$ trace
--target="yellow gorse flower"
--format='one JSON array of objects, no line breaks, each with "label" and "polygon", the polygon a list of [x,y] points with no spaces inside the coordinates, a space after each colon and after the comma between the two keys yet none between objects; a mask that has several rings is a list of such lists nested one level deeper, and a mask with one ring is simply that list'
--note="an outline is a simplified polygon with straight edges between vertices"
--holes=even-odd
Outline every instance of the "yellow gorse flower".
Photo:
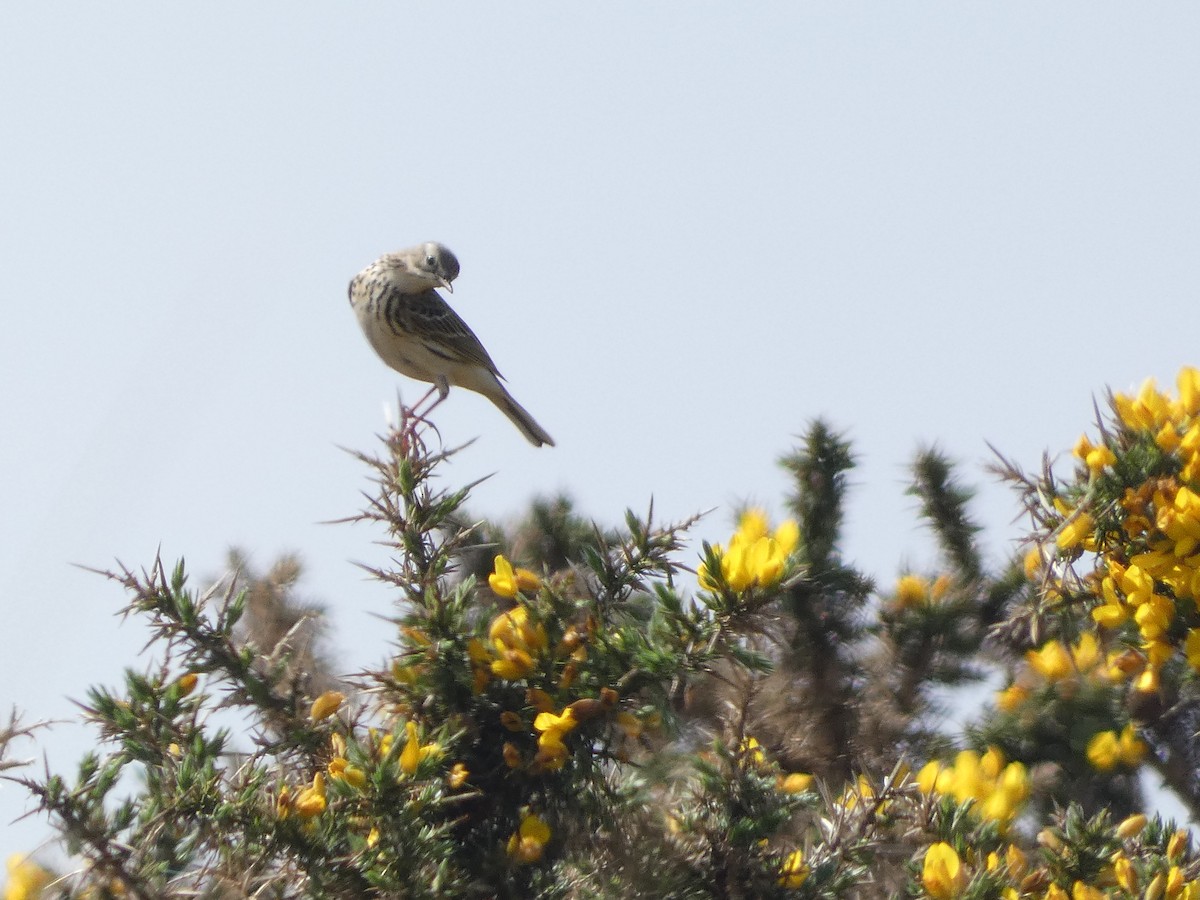
[{"label": "yellow gorse flower", "polygon": [[766,765],[767,758],[758,740],[752,736],[747,736],[742,739],[738,749],[740,756],[750,762],[754,765],[760,767]]},{"label": "yellow gorse flower", "polygon": [[1123,840],[1128,840],[1140,834],[1144,829],[1148,822],[1148,817],[1144,814],[1138,813],[1127,817],[1119,823],[1115,831],[1117,836]]},{"label": "yellow gorse flower", "polygon": [[1004,756],[998,748],[990,747],[984,754],[969,749],[958,753],[952,766],[933,761],[924,766],[917,775],[918,788],[925,793],[938,793],[954,797],[960,803],[970,800],[976,801],[976,810],[981,818],[1007,825],[1017,816],[1032,790],[1026,766],[1018,762],[1006,763]]},{"label": "yellow gorse flower", "polygon": [[327,771],[331,779],[342,781],[361,791],[367,784],[366,774],[361,768],[348,762],[345,758],[336,757],[327,764]]},{"label": "yellow gorse flower", "polygon": [[281,819],[287,818],[291,811],[293,801],[291,788],[285,784],[281,788],[278,796],[276,800],[276,814]]},{"label": "yellow gorse flower", "polygon": [[1184,887],[1184,879],[1182,871],[1178,865],[1172,865],[1168,871],[1165,891],[1167,898],[1179,898]]},{"label": "yellow gorse flower", "polygon": [[27,855],[15,854],[7,858],[7,870],[8,880],[4,890],[4,900],[36,900],[42,896],[45,887],[49,884],[53,877],[50,872],[34,862]]},{"label": "yellow gorse flower", "polygon": [[542,858],[545,847],[551,837],[551,830],[545,821],[534,815],[527,815],[522,818],[518,831],[512,834],[507,845],[507,854],[520,864],[529,864],[537,862]]},{"label": "yellow gorse flower", "polygon": [[922,869],[922,883],[929,895],[936,900],[952,900],[961,894],[967,883],[967,874],[957,853],[952,846],[944,842],[938,842],[931,845],[926,852]]},{"label": "yellow gorse flower", "polygon": [[898,581],[895,589],[894,604],[898,609],[906,609],[928,604],[930,597],[930,585],[928,580],[918,575],[909,574],[901,577]]},{"label": "yellow gorse flower", "polygon": [[1120,733],[1110,730],[1099,732],[1090,739],[1086,749],[1086,757],[1093,767],[1100,771],[1111,771],[1119,766],[1135,768],[1140,764],[1147,751],[1147,745],[1137,737],[1135,727],[1130,722]]},{"label": "yellow gorse flower", "polygon": [[[1085,463],[1089,478],[1113,463],[1107,451],[1121,453],[1126,446],[1143,446],[1149,436],[1169,464],[1155,469],[1175,474],[1148,474],[1142,483],[1126,487],[1115,508],[1123,517],[1101,534],[1068,521],[1058,535],[1059,548],[1079,546],[1097,551],[1098,601],[1091,610],[1092,620],[1103,629],[1119,630],[1134,626],[1141,643],[1142,666],[1122,668],[1122,678],[1133,678],[1134,691],[1153,692],[1159,688],[1164,667],[1178,655],[1195,671],[1200,671],[1200,636],[1194,636],[1193,610],[1200,598],[1200,369],[1185,367],[1178,373],[1176,397],[1158,389],[1152,379],[1145,382],[1135,394],[1114,393],[1111,403],[1117,419],[1113,438],[1106,434],[1103,449],[1085,437],[1075,446],[1075,455]],[[1109,738],[1097,735],[1090,749],[1094,765],[1114,765]],[[1069,511],[1058,500],[1059,512],[1069,519]]]},{"label": "yellow gorse flower", "polygon": [[1025,853],[1016,846],[1011,844],[1006,848],[1004,861],[1009,873],[1015,878],[1019,879],[1024,877],[1027,873],[1029,868],[1029,863]]},{"label": "yellow gorse flower", "polygon": [[1112,450],[1106,445],[1097,446],[1092,444],[1086,435],[1082,435],[1073,450],[1074,455],[1083,461],[1092,475],[1098,475],[1103,469],[1112,465],[1116,462],[1116,457]]},{"label": "yellow gorse flower", "polygon": [[1027,551],[1023,559],[1023,569],[1026,579],[1031,582],[1036,582],[1041,578],[1044,572],[1049,558],[1045,547],[1039,544],[1032,547]]},{"label": "yellow gorse flower", "polygon": [[292,806],[298,816],[305,819],[312,818],[323,813],[327,806],[325,782],[324,776],[319,772],[313,776],[312,784],[298,793]]},{"label": "yellow gorse flower", "polygon": [[540,577],[528,569],[518,567],[515,571],[518,587],[521,592],[526,593],[535,592],[540,590],[542,583]]},{"label": "yellow gorse flower", "polygon": [[1030,692],[1028,688],[1018,683],[1014,683],[997,693],[995,700],[997,707],[1003,712],[1012,712],[1018,708],[1028,699]]},{"label": "yellow gorse flower", "polygon": [[519,590],[513,566],[503,555],[497,555],[494,560],[494,572],[488,577],[489,585],[493,592],[502,597],[511,598],[515,597]]},{"label": "yellow gorse flower", "polygon": [[529,570],[521,568],[514,568],[508,560],[502,555],[497,555],[494,560],[494,570],[488,579],[491,590],[499,596],[507,598],[515,598],[519,592],[531,592],[536,591],[541,587],[541,582],[537,575]]},{"label": "yellow gorse flower", "polygon": [[436,756],[442,754],[442,748],[436,743],[421,745],[417,726],[414,722],[410,721],[405,723],[407,738],[405,746],[401,752],[399,762],[401,771],[406,775],[413,775],[422,761],[431,755]]},{"label": "yellow gorse flower", "polygon": [[408,685],[415,684],[422,670],[422,666],[412,665],[404,665],[398,659],[392,663],[391,672],[392,676],[397,682]]},{"label": "yellow gorse flower", "polygon": [[1071,656],[1066,646],[1058,641],[1052,641],[1045,644],[1038,650],[1031,650],[1026,653],[1026,660],[1033,669],[1048,681],[1054,682],[1070,676],[1074,671]]},{"label": "yellow gorse flower", "polygon": [[781,775],[777,782],[778,788],[782,793],[793,794],[802,793],[808,790],[814,782],[814,776],[810,774],[795,772],[785,775]]},{"label": "yellow gorse flower", "polygon": [[903,576],[897,581],[892,605],[899,610],[933,606],[944,601],[952,584],[952,578],[944,573],[931,582],[928,578],[911,573]]},{"label": "yellow gorse flower", "polygon": [[1096,734],[1090,739],[1086,749],[1086,756],[1093,767],[1100,771],[1110,771],[1116,768],[1119,763],[1118,739],[1115,731],[1107,730]]},{"label": "yellow gorse flower", "polygon": [[1190,833],[1185,829],[1179,829],[1173,833],[1168,842],[1167,851],[1167,858],[1175,862],[1186,851],[1190,842]]},{"label": "yellow gorse flower", "polygon": [[310,713],[311,720],[315,722],[326,718],[336,712],[345,699],[345,695],[340,692],[331,690],[323,693],[313,701]]},{"label": "yellow gorse flower", "polygon": [[533,771],[557,771],[563,768],[570,755],[570,751],[564,741],[562,732],[550,731],[539,736],[538,743],[538,749],[534,757],[533,766]]},{"label": "yellow gorse flower", "polygon": [[535,731],[546,733],[554,731],[564,734],[574,729],[578,724],[572,709],[569,705],[562,713],[557,715],[551,712],[543,712],[538,714],[534,722]]},{"label": "yellow gorse flower", "polygon": [[557,771],[563,767],[570,753],[563,738],[579,724],[572,706],[567,706],[558,716],[552,712],[539,713],[534,722],[534,729],[539,732],[538,743],[538,751],[535,757],[535,767],[540,770]]},{"label": "yellow gorse flower", "polygon": [[461,762],[456,762],[452,767],[447,777],[447,781],[450,788],[456,790],[460,788],[466,783],[470,776],[470,772],[465,764]]},{"label": "yellow gorse flower", "polygon": [[[1068,679],[1087,678],[1098,680],[1110,679],[1110,663],[1103,653],[1096,635],[1086,631],[1075,644],[1069,645],[1061,641],[1049,641],[1036,650],[1027,651],[1025,659],[1031,670],[1050,683],[1057,683]],[[1029,692],[1023,686],[1017,691]],[[1005,698],[1007,703],[1015,698]]]},{"label": "yellow gorse flower", "polygon": [[1135,726],[1130,722],[1122,730],[1118,739],[1118,750],[1121,762],[1125,765],[1132,768],[1140,764],[1148,751],[1147,745],[1137,736]]},{"label": "yellow gorse flower", "polygon": [[[755,586],[768,587],[779,581],[784,572],[788,558],[799,542],[799,528],[794,520],[786,520],[771,534],[765,514],[760,510],[750,510],[743,514],[738,528],[725,549],[718,545],[713,548],[721,563],[721,579],[732,591],[741,592]],[[709,590],[717,590],[720,586],[703,563],[698,572],[700,587]]]},{"label": "yellow gorse flower", "polygon": [[[1145,431],[1156,434],[1172,417],[1172,404],[1164,394],[1158,391],[1154,379],[1147,379],[1142,385],[1136,397],[1118,393],[1113,395],[1113,403],[1118,416],[1125,425],[1132,430]],[[1181,409],[1176,405],[1176,413]]]},{"label": "yellow gorse flower", "polygon": [[1131,860],[1122,854],[1118,854],[1116,858],[1112,861],[1113,875],[1118,885],[1130,894],[1136,896],[1138,892],[1138,879]]},{"label": "yellow gorse flower", "polygon": [[434,641],[424,629],[413,625],[401,625],[400,631],[411,643],[419,647],[431,647]]},{"label": "yellow gorse flower", "polygon": [[1086,675],[1094,672],[1104,665],[1106,661],[1103,655],[1098,640],[1092,632],[1085,632],[1071,648],[1071,654],[1073,666],[1078,673]]},{"label": "yellow gorse flower", "polygon": [[478,638],[471,638],[467,645],[467,653],[473,675],[473,693],[477,695],[483,692],[491,678],[491,665],[493,661],[493,657],[484,641]]},{"label": "yellow gorse flower", "polygon": [[541,624],[531,621],[528,609],[520,605],[496,616],[489,627],[489,637],[492,643],[490,672],[505,680],[518,680],[531,674],[535,667],[535,660],[547,647],[548,641],[545,629]]},{"label": "yellow gorse flower", "polygon": [[1091,515],[1085,512],[1080,512],[1067,520],[1061,527],[1056,538],[1056,544],[1060,550],[1072,550],[1081,546],[1085,549],[1089,549],[1090,544],[1095,525],[1095,520]]},{"label": "yellow gorse flower", "polygon": [[794,850],[785,857],[781,865],[780,874],[777,884],[787,889],[796,889],[802,886],[811,870],[805,861],[802,850]]}]

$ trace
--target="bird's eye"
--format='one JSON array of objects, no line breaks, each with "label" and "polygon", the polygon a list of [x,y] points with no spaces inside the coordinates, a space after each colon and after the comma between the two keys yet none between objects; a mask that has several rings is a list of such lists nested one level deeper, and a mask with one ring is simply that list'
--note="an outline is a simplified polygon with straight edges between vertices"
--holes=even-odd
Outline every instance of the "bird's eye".
[{"label": "bird's eye", "polygon": [[431,255],[426,257],[426,262],[427,266],[431,269],[436,269],[437,265],[437,260],[435,256]]}]

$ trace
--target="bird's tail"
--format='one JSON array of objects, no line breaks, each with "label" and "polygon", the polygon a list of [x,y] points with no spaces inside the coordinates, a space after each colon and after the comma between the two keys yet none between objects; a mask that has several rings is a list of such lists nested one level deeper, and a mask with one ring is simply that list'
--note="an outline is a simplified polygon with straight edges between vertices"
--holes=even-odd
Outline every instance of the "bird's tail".
[{"label": "bird's tail", "polygon": [[489,393],[489,398],[516,426],[527,439],[534,445],[539,447],[543,445],[555,446],[555,442],[547,432],[536,422],[529,412],[520,405],[502,385],[498,385],[499,391],[493,394]]}]

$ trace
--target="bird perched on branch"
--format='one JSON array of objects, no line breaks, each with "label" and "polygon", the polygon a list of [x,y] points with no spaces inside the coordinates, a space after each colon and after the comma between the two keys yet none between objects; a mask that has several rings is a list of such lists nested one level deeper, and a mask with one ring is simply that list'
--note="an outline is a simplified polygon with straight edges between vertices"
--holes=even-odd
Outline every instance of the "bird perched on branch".
[{"label": "bird perched on branch", "polygon": [[383,256],[359,272],[350,282],[349,299],[368,341],[388,366],[411,378],[431,383],[435,386],[417,406],[436,391],[439,395],[429,410],[445,399],[451,385],[475,391],[490,399],[535,446],[554,445],[553,439],[508,392],[492,359],[473,332],[437,292],[438,287],[453,292],[452,283],[460,271],[458,260],[448,248],[433,241]]}]

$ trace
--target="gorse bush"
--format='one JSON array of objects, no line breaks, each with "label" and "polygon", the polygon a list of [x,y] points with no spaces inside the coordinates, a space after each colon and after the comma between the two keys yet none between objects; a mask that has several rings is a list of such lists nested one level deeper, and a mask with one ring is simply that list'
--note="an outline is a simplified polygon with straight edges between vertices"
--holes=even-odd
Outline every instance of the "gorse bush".
[{"label": "gorse bush", "polygon": [[[296,603],[297,562],[284,559],[265,575],[246,571],[203,592],[191,589],[182,564],[108,572],[129,591],[128,612],[150,628],[158,662],[151,671],[129,671],[121,689],[91,688],[84,707],[100,741],[73,776],[13,774],[49,817],[74,865],[62,875],[27,857],[10,860],[6,897],[196,897],[669,897],[1200,898],[1200,866],[1187,831],[1148,814],[1140,774],[1152,768],[1195,818],[1200,809],[1197,682],[1200,646],[1200,371],[1185,368],[1173,396],[1148,385],[1135,397],[1111,396],[1111,412],[1076,447],[1070,472],[997,467],[1017,489],[1032,523],[1026,544],[1007,566],[991,571],[953,465],[934,449],[918,454],[911,488],[942,549],[939,571],[904,573],[885,590],[840,557],[841,523],[853,453],[845,439],[818,421],[782,463],[793,481],[780,522],[747,508],[728,542],[685,552],[687,527],[628,514],[622,528],[600,529],[578,516],[564,498],[539,503],[511,530],[468,518],[469,489],[445,487],[443,465],[456,451],[427,448],[420,421],[386,437],[379,455],[360,455],[373,480],[362,519],[384,532],[390,564],[371,573],[395,593],[394,652],[385,663],[342,678],[319,652],[320,611]],[[987,678],[1004,685],[961,734],[946,727],[943,712],[955,689]],[[23,732],[11,722],[4,744]]]}]

